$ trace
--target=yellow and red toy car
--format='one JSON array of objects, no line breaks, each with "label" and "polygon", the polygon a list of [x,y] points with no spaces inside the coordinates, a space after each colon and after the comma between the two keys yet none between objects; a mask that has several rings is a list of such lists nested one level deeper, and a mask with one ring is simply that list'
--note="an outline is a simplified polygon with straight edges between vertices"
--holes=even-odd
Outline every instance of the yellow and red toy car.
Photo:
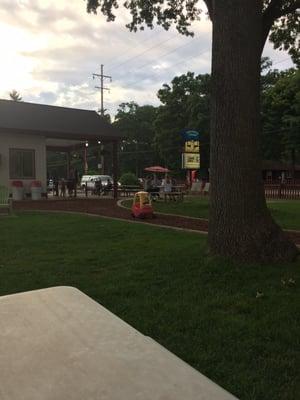
[{"label": "yellow and red toy car", "polygon": [[139,192],[135,193],[134,197],[131,212],[132,210],[132,216],[136,218],[145,218],[148,216],[154,218],[154,211],[152,205],[151,198],[149,194],[149,193],[141,191],[142,192]]}]

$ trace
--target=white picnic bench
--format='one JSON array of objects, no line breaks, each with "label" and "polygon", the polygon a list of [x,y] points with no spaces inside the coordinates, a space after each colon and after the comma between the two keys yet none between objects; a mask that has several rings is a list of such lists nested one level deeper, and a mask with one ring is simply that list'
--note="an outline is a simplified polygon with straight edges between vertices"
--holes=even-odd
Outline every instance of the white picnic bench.
[{"label": "white picnic bench", "polygon": [[188,400],[235,400],[233,396],[174,355],[149,337],[145,336],[75,288],[67,287],[57,287],[0,297],[0,400]]},{"label": "white picnic bench", "polygon": [[208,195],[210,190],[210,183],[208,182],[206,183],[205,184],[205,185],[203,189],[203,193],[206,195]]},{"label": "white picnic bench", "polygon": [[191,189],[191,193],[197,193],[201,194],[208,195],[210,190],[210,182],[206,182],[203,188],[202,184],[203,186],[202,182],[193,182]]},{"label": "white picnic bench", "polygon": [[4,186],[0,186],[0,212],[1,214],[5,213],[10,214],[12,211],[12,202],[9,196],[9,190],[8,188]]}]

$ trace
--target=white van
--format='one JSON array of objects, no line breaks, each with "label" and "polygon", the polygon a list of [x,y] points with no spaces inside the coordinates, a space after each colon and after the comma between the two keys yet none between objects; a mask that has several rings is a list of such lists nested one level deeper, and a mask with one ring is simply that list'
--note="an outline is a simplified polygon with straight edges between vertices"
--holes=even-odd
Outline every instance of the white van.
[{"label": "white van", "polygon": [[86,184],[92,180],[93,176],[89,175],[83,175],[81,179],[81,185],[80,183],[81,188],[85,188]]},{"label": "white van", "polygon": [[[81,188],[85,189],[86,184],[88,189],[94,189],[95,187],[95,181],[100,180],[101,180],[103,188],[104,187],[108,184],[108,182],[109,180],[112,185],[113,183],[113,179],[111,176],[107,175],[83,175],[81,181]],[[120,186],[120,183],[118,183],[118,186]]]}]

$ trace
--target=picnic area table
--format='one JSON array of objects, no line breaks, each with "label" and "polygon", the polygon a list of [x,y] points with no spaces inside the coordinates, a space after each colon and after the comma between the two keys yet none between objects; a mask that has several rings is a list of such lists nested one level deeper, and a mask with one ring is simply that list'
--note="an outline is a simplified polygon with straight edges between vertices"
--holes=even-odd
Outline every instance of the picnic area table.
[{"label": "picnic area table", "polygon": [[132,196],[133,195],[137,192],[143,190],[141,187],[142,186],[134,185],[122,185],[119,189],[121,196],[123,193],[123,196],[128,197]]},{"label": "picnic area table", "polygon": [[233,396],[150,338],[142,334],[77,289],[69,287],[56,287],[46,289],[0,297],[0,372],[0,400],[159,400],[235,400]]},{"label": "picnic area table", "polygon": [[160,196],[164,199],[165,202],[170,201],[182,201],[184,200],[185,190],[185,185],[173,185],[172,187],[172,191],[170,192],[164,192],[164,188],[162,187],[160,192]]},{"label": "picnic area table", "polygon": [[9,194],[9,190],[8,188],[4,186],[0,186],[0,212],[1,214],[4,213],[10,214],[12,211],[12,201],[10,198]]}]

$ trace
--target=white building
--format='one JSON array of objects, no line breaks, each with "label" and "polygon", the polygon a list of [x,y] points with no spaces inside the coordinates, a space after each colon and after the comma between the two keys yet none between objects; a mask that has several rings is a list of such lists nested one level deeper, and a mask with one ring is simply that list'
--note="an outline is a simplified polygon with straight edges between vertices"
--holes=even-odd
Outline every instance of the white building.
[{"label": "white building", "polygon": [[98,143],[113,143],[113,166],[115,185],[117,190],[117,155],[118,143],[121,138],[121,133],[98,115],[95,111],[67,108],[7,100],[0,100],[0,185],[10,187],[13,180],[21,180],[27,193],[33,180],[40,180],[46,193],[47,181],[47,171],[46,154],[47,150],[63,151],[69,153],[76,148],[84,148],[87,142],[91,145]]}]

